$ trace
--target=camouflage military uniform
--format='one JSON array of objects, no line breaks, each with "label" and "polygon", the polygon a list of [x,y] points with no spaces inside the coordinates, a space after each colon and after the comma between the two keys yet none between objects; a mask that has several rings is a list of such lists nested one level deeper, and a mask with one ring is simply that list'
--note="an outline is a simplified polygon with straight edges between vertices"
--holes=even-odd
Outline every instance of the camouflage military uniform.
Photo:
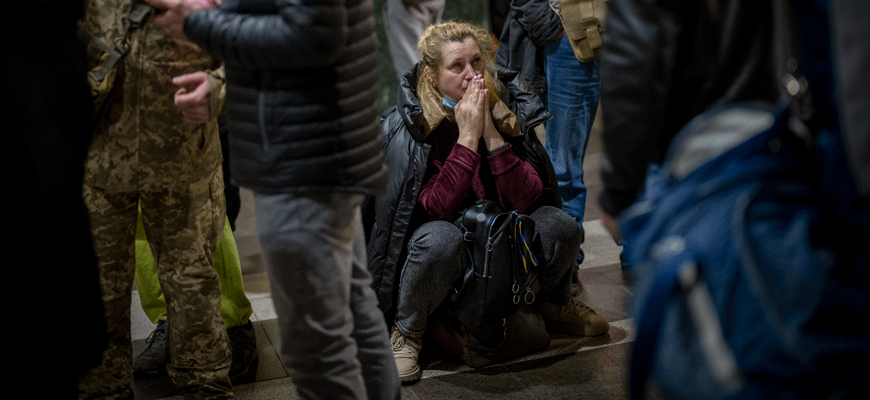
[{"label": "camouflage military uniform", "polygon": [[[79,398],[131,398],[132,362],[130,336],[130,306],[135,264],[134,258],[137,204],[141,198],[143,224],[158,265],[158,276],[166,297],[169,320],[168,347],[170,377],[188,398],[231,398],[232,388],[228,377],[231,355],[220,311],[220,283],[213,264],[213,255],[220,240],[225,217],[225,205],[221,167],[221,153],[216,118],[205,124],[185,123],[173,100],[177,87],[170,82],[173,77],[202,70],[218,71],[209,75],[212,86],[212,116],[216,117],[222,100],[223,84],[222,73],[213,59],[194,45],[170,38],[152,24],[150,15],[143,26],[133,32],[130,41],[131,48],[124,60],[124,68],[106,110],[99,118],[86,164],[83,195],[90,212],[94,243],[99,262],[110,343],[101,364],[80,380]],[[130,0],[89,0],[82,26],[90,32],[114,34],[122,29],[121,19],[130,9]]]}]

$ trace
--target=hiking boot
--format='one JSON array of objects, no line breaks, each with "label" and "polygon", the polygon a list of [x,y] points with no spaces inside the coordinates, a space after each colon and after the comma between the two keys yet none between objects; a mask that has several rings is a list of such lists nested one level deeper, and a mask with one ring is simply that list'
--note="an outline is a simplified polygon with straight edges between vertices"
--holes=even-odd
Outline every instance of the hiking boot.
[{"label": "hiking boot", "polygon": [[145,342],[149,344],[144,351],[137,356],[133,363],[133,371],[135,375],[146,376],[154,376],[166,373],[166,350],[165,346],[167,334],[167,322],[164,320],[159,320],[156,327],[148,337]]},{"label": "hiking boot", "polygon": [[402,382],[411,382],[419,380],[422,375],[422,371],[419,366],[418,361],[420,351],[422,347],[422,338],[416,338],[407,336],[400,332],[394,324],[391,334],[391,344],[399,376]]},{"label": "hiking boot", "polygon": [[593,310],[577,299],[571,298],[567,305],[559,306],[550,303],[540,302],[535,302],[536,308],[543,318],[548,331],[553,331],[582,337],[597,336],[609,332],[609,325],[607,321]]},{"label": "hiking boot", "polygon": [[250,320],[245,324],[227,329],[232,355],[232,361],[229,373],[229,377],[232,379],[247,375],[251,367],[258,358],[258,348],[253,324]]}]

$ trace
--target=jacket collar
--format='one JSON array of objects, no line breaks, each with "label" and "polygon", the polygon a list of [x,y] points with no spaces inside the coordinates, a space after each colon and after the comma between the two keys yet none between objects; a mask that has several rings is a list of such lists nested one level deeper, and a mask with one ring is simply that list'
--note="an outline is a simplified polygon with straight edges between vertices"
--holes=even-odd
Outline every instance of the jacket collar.
[{"label": "jacket collar", "polygon": [[[441,124],[445,119],[453,120],[453,110],[445,107],[442,103],[441,95],[432,91],[428,86],[416,88],[418,65],[403,76],[397,100],[398,107],[406,124],[419,138],[425,138]],[[494,126],[504,135],[516,137],[523,135],[517,116],[516,116],[501,99],[491,107]],[[414,130],[409,127],[413,124]]]}]

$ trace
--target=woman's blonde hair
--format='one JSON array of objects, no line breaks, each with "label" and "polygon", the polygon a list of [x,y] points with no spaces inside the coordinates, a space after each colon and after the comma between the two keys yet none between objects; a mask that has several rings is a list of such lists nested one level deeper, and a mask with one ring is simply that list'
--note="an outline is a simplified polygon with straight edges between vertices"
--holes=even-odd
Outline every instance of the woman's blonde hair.
[{"label": "woman's blonde hair", "polygon": [[484,76],[491,106],[499,99],[499,86],[496,81],[497,77],[495,66],[495,49],[497,45],[497,39],[487,30],[469,23],[452,21],[448,21],[440,24],[429,26],[418,41],[418,49],[422,56],[422,65],[417,84],[418,93],[423,86],[427,86],[429,93],[443,95],[434,82],[443,58],[443,49],[449,43],[462,42],[468,38],[474,38],[479,47],[484,67]]}]

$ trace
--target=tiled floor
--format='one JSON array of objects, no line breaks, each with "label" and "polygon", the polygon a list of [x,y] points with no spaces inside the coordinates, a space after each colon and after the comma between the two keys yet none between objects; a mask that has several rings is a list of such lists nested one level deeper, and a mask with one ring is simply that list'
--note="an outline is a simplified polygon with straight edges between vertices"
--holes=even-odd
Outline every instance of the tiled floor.
[{"label": "tiled floor", "polygon": [[[590,192],[585,223],[586,241],[583,246],[586,258],[579,273],[584,287],[578,297],[611,323],[609,334],[599,337],[581,339],[553,334],[550,346],[543,351],[504,363],[480,369],[472,369],[439,353],[433,346],[423,348],[421,362],[424,372],[421,381],[403,387],[403,398],[408,399],[561,399],[608,400],[629,398],[626,383],[629,350],[635,336],[634,325],[627,312],[632,293],[625,281],[619,263],[620,248],[615,245],[598,218],[599,213],[594,200],[600,190],[597,165],[601,149],[597,128],[590,142],[586,160],[586,180]],[[247,376],[234,382],[237,399],[298,399],[291,380],[279,361],[275,350],[279,342],[275,312],[269,292],[267,279],[255,237],[250,192],[243,191],[243,209],[237,221],[236,239],[241,257],[246,291],[254,309],[253,319],[256,330],[260,353],[257,368]],[[167,376],[134,380],[134,388],[137,399],[180,399],[179,393]],[[138,354],[145,346],[145,339],[154,327],[141,310],[135,297],[132,308],[134,354]]]},{"label": "tiled floor", "polygon": [[[423,380],[403,387],[403,397],[407,399],[514,399],[623,399],[628,397],[624,382],[627,376],[628,353],[635,334],[633,323],[626,313],[627,303],[631,295],[630,289],[624,282],[618,262],[618,248],[606,245],[608,238],[598,221],[585,222],[588,237],[584,247],[589,259],[580,273],[583,289],[579,296],[581,300],[595,309],[611,323],[610,332],[606,336],[580,339],[553,334],[550,347],[543,351],[505,363],[475,370],[440,354],[432,347],[425,347],[422,354]],[[268,293],[250,290],[249,297],[254,305],[254,322],[260,348],[260,360],[256,369],[249,376],[234,383],[237,397],[241,399],[298,399],[290,379],[279,362],[275,349],[279,340],[274,310]],[[133,383],[138,399],[181,398],[166,376],[156,378],[138,379]],[[134,353],[138,353],[145,346],[144,339],[153,327],[144,316],[134,300],[134,311],[138,320],[134,334]],[[264,273],[245,274],[246,285],[253,288],[266,286]]]}]

